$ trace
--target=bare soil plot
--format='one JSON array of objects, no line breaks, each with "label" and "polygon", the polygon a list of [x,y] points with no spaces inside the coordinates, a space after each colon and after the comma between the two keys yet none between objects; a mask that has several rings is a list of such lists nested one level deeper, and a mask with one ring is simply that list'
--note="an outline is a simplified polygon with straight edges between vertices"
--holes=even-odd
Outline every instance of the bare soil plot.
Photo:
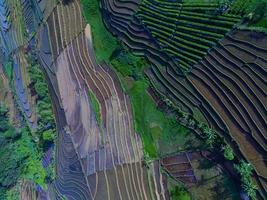
[{"label": "bare soil plot", "polygon": [[182,182],[188,187],[190,187],[196,184],[197,180],[194,174],[194,170],[191,164],[192,161],[196,159],[200,159],[201,158],[201,154],[199,154],[196,156],[192,157],[191,154],[193,153],[180,153],[182,154],[178,154],[171,156],[166,157],[161,159],[161,161],[160,161],[162,166],[167,172],[168,173],[177,180]]}]

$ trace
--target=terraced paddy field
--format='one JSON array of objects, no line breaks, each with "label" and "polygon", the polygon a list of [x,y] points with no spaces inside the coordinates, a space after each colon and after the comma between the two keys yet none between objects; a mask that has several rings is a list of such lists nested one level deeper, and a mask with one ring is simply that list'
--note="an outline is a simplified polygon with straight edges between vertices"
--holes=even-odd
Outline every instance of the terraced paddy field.
[{"label": "terraced paddy field", "polygon": [[28,73],[28,69],[29,65],[22,50],[21,49],[14,57],[14,62],[13,66],[14,70],[14,86],[16,93],[17,102],[20,106],[20,108],[25,116],[31,128],[36,129],[37,127],[37,123],[36,102],[36,96],[35,96],[31,93],[30,86],[30,79]]},{"label": "terraced paddy field", "polygon": [[[69,158],[70,153],[58,155],[58,170],[59,178],[63,172],[61,181],[61,178],[56,181],[56,187],[59,193],[66,195],[68,197],[76,199],[75,195],[79,195],[79,199],[91,199],[93,195],[97,199],[112,199],[117,198],[128,199],[132,199],[131,195],[141,194],[134,199],[151,199],[150,189],[148,183],[148,178],[147,169],[143,167],[142,160],[142,147],[141,142],[137,135],[135,134],[131,120],[131,110],[128,98],[121,90],[120,85],[114,72],[110,71],[105,65],[101,66],[96,64],[90,56],[92,52],[90,38],[85,38],[90,36],[90,30],[88,26],[85,33],[83,32],[67,46],[56,60],[56,75],[59,91],[60,100],[63,106],[64,114],[66,118],[66,123],[65,128],[69,131],[61,133],[68,138],[69,149],[76,158]],[[93,92],[99,102],[101,118],[101,124],[98,123],[90,101],[88,97],[88,90]],[[80,188],[74,195],[73,191],[76,184],[81,187],[82,181],[75,182],[75,170],[81,174],[77,178],[83,176],[85,187],[84,189]],[[67,177],[75,183],[70,194],[65,192],[66,187],[73,187],[65,182]],[[58,146],[64,148],[66,145],[64,140],[60,138]],[[64,173],[65,169],[69,167],[72,171],[68,174]],[[77,160],[68,164],[64,160]],[[78,57],[74,56],[74,52],[79,53]]]},{"label": "terraced paddy field", "polygon": [[20,1],[15,0],[13,1],[2,1],[1,4],[1,11],[0,9],[1,15],[1,39],[3,47],[2,48],[4,51],[6,55],[14,51],[19,47],[20,47],[25,44],[26,40],[24,33],[26,29],[26,25],[24,19],[23,11],[23,7]]},{"label": "terraced paddy field", "polygon": [[[182,74],[183,73],[177,65],[176,61],[171,57],[161,50],[160,46],[147,28],[143,26],[139,18],[135,14],[138,10],[139,4],[142,2],[137,0],[126,1],[128,2],[120,1],[114,1],[102,0],[101,3],[101,8],[105,25],[106,25],[109,31],[115,35],[122,41],[132,50],[134,54],[139,55],[145,55],[152,63],[159,62],[163,64],[177,69],[178,72]],[[156,60],[150,59],[152,57],[156,57]]]},{"label": "terraced paddy field", "polygon": [[[234,185],[229,176],[224,173],[221,166],[212,164],[212,157],[215,155],[211,155],[210,152],[204,151],[196,151],[192,152],[180,153],[167,156],[161,159],[160,162],[163,170],[173,179],[177,181],[185,184],[190,192],[192,198],[199,199],[233,199],[238,198],[238,194],[237,190],[233,187]],[[171,181],[167,179],[167,182],[170,186]],[[202,166],[207,165],[204,167]]]},{"label": "terraced paddy field", "polygon": [[113,0],[102,0],[102,8],[105,22],[110,31],[118,37],[137,54],[144,54],[151,62],[174,67],[177,73],[182,74],[189,70],[193,64],[196,64],[218,40],[222,39],[226,33],[230,31],[234,25],[240,22],[240,16],[226,13],[221,13],[218,11],[219,3],[214,3],[202,2],[202,3],[186,1],[166,1],[148,0],[140,1],[134,0],[125,2]]},{"label": "terraced paddy field", "polygon": [[[266,81],[265,83],[267,66],[266,57],[266,36],[262,34],[257,34],[249,32],[235,32],[227,37],[201,62],[200,66],[195,66],[189,76],[189,80],[200,92],[202,96],[208,100],[211,105],[219,113],[220,117],[228,129],[231,136],[237,144],[244,157],[252,163],[255,168],[256,172],[259,176],[259,179],[266,191],[266,153],[266,134],[267,130],[266,121]],[[198,81],[202,81],[200,85]],[[212,82],[207,82],[212,80]]]},{"label": "terraced paddy field", "polygon": [[160,44],[161,50],[165,52],[176,61],[183,70],[187,71],[190,66],[196,63],[205,55],[209,48],[213,46],[219,40],[232,28],[234,24],[240,20],[240,17],[228,14],[220,14],[214,15],[214,13],[218,7],[218,4],[214,3],[196,3],[184,1],[162,1],[150,0],[141,2],[137,15],[141,20],[141,21],[149,30],[152,35],[157,41]]},{"label": "terraced paddy field", "polygon": [[[8,104],[9,111],[2,111],[4,119],[13,123],[22,114],[21,122],[13,135],[8,132],[0,135],[0,147],[5,139],[8,145],[12,140],[19,147],[21,141],[26,142],[22,146],[27,156],[24,168],[35,172],[25,181],[21,179],[8,188],[8,195],[17,195],[14,191],[21,181],[20,198],[57,199],[71,199],[75,200],[92,199],[118,199],[157,200],[180,199],[239,199],[244,192],[253,199],[266,199],[267,195],[266,139],[267,127],[266,95],[267,87],[267,36],[263,29],[252,30],[253,25],[263,23],[267,16],[260,8],[267,10],[267,2],[253,10],[251,5],[260,5],[253,0],[242,5],[242,1],[184,0],[89,0],[64,0],[60,1],[52,0],[0,0],[0,100]],[[246,163],[245,176],[240,168],[241,163]],[[0,200],[3,185],[0,178]],[[53,151],[54,143],[56,151],[54,164]],[[22,154],[20,150],[15,150],[13,155]],[[36,173],[34,166],[40,168]],[[10,130],[16,130],[11,125]]]},{"label": "terraced paddy field", "polygon": [[266,34],[249,31],[243,31],[234,29],[242,20],[239,14],[222,9],[216,4],[202,2],[182,1],[160,1],[154,0],[130,1],[102,0],[102,9],[105,22],[109,30],[128,46],[134,53],[144,55],[153,67],[146,70],[146,74],[153,86],[162,97],[172,101],[178,107],[218,131],[235,150],[236,154],[250,162],[254,167],[256,180],[262,194],[266,197],[266,134],[267,130],[266,121],[266,63]]},{"label": "terraced paddy field", "polygon": [[[8,106],[9,110],[9,113],[11,121],[15,121],[16,119],[17,113],[17,109],[15,108],[14,101],[12,93],[10,89],[9,80],[7,74],[7,70],[4,69],[7,68],[1,65],[0,66],[0,85],[1,89],[0,94],[0,100],[1,102],[5,102]],[[11,67],[11,64],[8,66]]]},{"label": "terraced paddy field", "polygon": [[48,18],[46,22],[47,29],[49,33],[49,41],[52,48],[52,50],[54,58],[56,58],[71,40],[76,37],[83,30],[85,26],[85,23],[82,17],[81,9],[78,1],[74,1],[66,5],[61,4],[63,3],[58,4],[53,10],[53,11]]},{"label": "terraced paddy field", "polygon": [[220,132],[224,136],[236,147],[236,151],[240,153],[253,164],[258,178],[259,184],[266,189],[266,133],[267,129],[266,124],[266,83],[264,79],[266,79],[266,45],[265,47],[266,35],[254,33],[247,31],[235,31],[218,44],[199,64],[193,66],[192,70],[185,79],[179,78],[170,70],[165,71],[159,68],[155,69],[153,68],[147,73],[155,85],[159,85],[159,91],[171,99],[190,113],[194,114],[191,108],[195,107],[199,109],[211,126]]},{"label": "terraced paddy field", "polygon": [[[117,76],[105,63],[97,64],[93,52],[90,26],[85,24],[82,19],[79,5],[75,1],[67,5],[58,5],[38,34],[39,38],[37,43],[40,50],[39,58],[47,74],[55,109],[57,112],[56,117],[60,132],[58,136],[57,167],[58,178],[55,183],[54,196],[58,198],[63,195],[71,199],[151,199],[155,192],[150,188],[148,172],[143,163],[142,143],[139,137],[134,131],[131,106],[128,96],[123,91]],[[67,19],[66,23],[58,23],[66,20],[66,17],[75,18],[74,22]],[[57,24],[61,26],[55,31]]]}]

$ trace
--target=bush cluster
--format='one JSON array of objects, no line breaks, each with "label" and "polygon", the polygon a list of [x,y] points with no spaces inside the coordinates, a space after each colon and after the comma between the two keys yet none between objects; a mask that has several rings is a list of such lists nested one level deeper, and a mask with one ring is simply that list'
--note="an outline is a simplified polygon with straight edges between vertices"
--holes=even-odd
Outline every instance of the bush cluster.
[{"label": "bush cluster", "polygon": [[32,90],[36,93],[37,97],[37,103],[38,125],[38,130],[37,130],[40,143],[44,147],[53,143],[56,135],[55,125],[55,121],[52,109],[51,100],[49,94],[48,87],[44,76],[43,73],[38,64],[32,64],[29,68],[29,72],[30,78],[32,82]]},{"label": "bush cluster", "polygon": [[235,168],[237,172],[238,172],[241,177],[242,187],[243,189],[250,198],[254,200],[255,198],[256,200],[256,193],[257,187],[255,183],[253,182],[252,178],[252,174],[253,168],[250,163],[248,163],[243,160],[241,160],[240,163],[235,165]]},{"label": "bush cluster", "polygon": [[8,112],[7,106],[0,102],[0,158],[1,162],[0,169],[0,199],[8,199],[8,194],[11,194],[8,191],[14,187],[19,179],[24,178],[31,180],[45,188],[45,172],[41,165],[40,158],[37,148],[35,144],[32,139],[30,131],[27,126],[20,129],[15,129],[9,121]]}]

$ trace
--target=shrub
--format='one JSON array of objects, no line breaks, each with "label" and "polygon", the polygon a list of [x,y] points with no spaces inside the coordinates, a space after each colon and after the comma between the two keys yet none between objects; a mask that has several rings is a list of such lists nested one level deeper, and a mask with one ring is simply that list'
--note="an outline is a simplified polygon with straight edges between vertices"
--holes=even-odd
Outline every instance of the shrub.
[{"label": "shrub", "polygon": [[0,131],[3,132],[7,131],[9,128],[10,127],[7,114],[8,114],[8,110],[6,106],[5,104],[4,106],[4,104],[0,102]]},{"label": "shrub", "polygon": [[246,162],[243,160],[242,159],[238,165],[234,165],[235,168],[242,178],[242,179],[246,180],[244,179],[249,179],[251,177],[253,168],[252,168],[251,164]]},{"label": "shrub", "polygon": [[53,142],[55,138],[55,135],[54,130],[50,129],[43,131],[42,135],[42,139],[46,142]]},{"label": "shrub", "polygon": [[256,199],[256,194],[257,186],[250,178],[250,181],[246,181],[248,182],[242,184],[242,187],[248,196],[252,199]]},{"label": "shrub", "polygon": [[180,186],[178,186],[174,187],[174,188],[170,190],[170,193],[171,199],[176,200],[189,200],[191,199],[188,192],[187,193],[186,189]]},{"label": "shrub", "polygon": [[233,160],[234,158],[234,154],[232,148],[228,145],[227,145],[223,147],[224,153],[224,157],[228,160]]},{"label": "shrub", "polygon": [[253,169],[250,163],[248,163],[243,160],[241,160],[239,164],[235,165],[234,166],[237,171],[240,175],[241,177],[242,187],[247,194],[251,199],[256,199],[256,193],[257,187],[253,181],[251,175],[252,177],[252,171]]},{"label": "shrub", "polygon": [[203,131],[204,135],[206,139],[206,143],[210,148],[214,148],[213,147],[216,141],[217,136],[215,131],[214,130],[207,127],[205,127]]},{"label": "shrub", "polygon": [[55,121],[53,113],[52,108],[50,97],[48,93],[48,88],[43,72],[38,64],[37,64],[33,62],[32,63],[28,70],[29,70],[29,74],[34,87],[38,97],[37,102],[38,124],[38,130],[40,138],[38,138],[38,140],[42,139],[44,143],[53,141],[55,137],[54,131],[55,125]]},{"label": "shrub", "polygon": [[47,86],[44,82],[38,81],[35,83],[35,89],[37,93],[40,98],[45,98],[43,97],[47,96],[48,92],[48,90]]}]

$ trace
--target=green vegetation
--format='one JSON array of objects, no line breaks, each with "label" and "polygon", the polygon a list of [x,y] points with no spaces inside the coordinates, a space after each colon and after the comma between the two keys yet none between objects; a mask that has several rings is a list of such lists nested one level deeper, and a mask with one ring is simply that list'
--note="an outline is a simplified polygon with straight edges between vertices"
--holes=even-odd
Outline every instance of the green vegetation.
[{"label": "green vegetation", "polygon": [[202,0],[195,1],[191,0],[170,2],[163,1],[159,3],[151,0],[142,0],[142,2],[137,13],[137,17],[141,20],[142,24],[149,29],[153,37],[157,40],[163,51],[176,60],[184,73],[188,72],[193,64],[196,64],[208,51],[212,47],[216,44],[218,40],[222,39],[226,33],[230,31],[240,20],[240,15],[227,14],[227,6],[225,6],[225,1],[213,0],[208,1]]},{"label": "green vegetation", "polygon": [[[142,137],[142,139],[144,144],[144,148],[150,157],[157,157],[157,152],[155,144],[156,144],[153,140],[153,136],[148,122],[155,121],[156,125],[158,121],[159,122],[162,117],[163,119],[162,113],[156,113],[158,112],[154,103],[147,93],[146,88],[147,90],[148,84],[144,81],[136,81],[133,86],[128,92],[130,96],[132,101],[135,119],[135,128],[138,134],[139,133]],[[155,130],[154,128],[154,132],[156,132]]]},{"label": "green vegetation", "polygon": [[112,53],[117,47],[117,42],[110,32],[107,31],[105,26],[102,20],[101,11],[100,13],[99,5],[100,1],[98,0],[81,0],[81,4],[83,9],[83,14],[86,20],[86,22],[90,24],[92,29],[93,44],[97,62],[99,62],[104,61],[102,60],[108,61]]},{"label": "green vegetation", "polygon": [[242,187],[249,197],[254,200],[255,198],[256,200],[256,193],[257,187],[255,183],[253,182],[252,177],[253,172],[252,171],[253,169],[250,163],[247,163],[243,160],[241,160],[239,164],[235,165],[236,172],[237,171],[240,175],[241,177]]},{"label": "green vegetation", "polygon": [[[33,61],[29,67],[29,74],[31,81],[33,93],[36,93],[37,97],[36,101],[37,105],[38,123],[37,121],[38,126],[36,131],[37,135],[37,140],[38,152],[41,154],[54,144],[55,144],[56,134],[56,125],[54,115],[52,108],[52,104],[49,93],[48,88],[43,72],[38,64]],[[45,178],[46,182],[52,182],[55,177],[55,163],[53,158],[51,163],[45,171]],[[28,165],[31,169],[34,165],[34,163],[31,163]]]},{"label": "green vegetation", "polygon": [[41,145],[44,147],[54,142],[56,134],[55,120],[54,117],[52,109],[51,101],[48,90],[48,86],[47,86],[45,78],[41,69],[39,65],[35,63],[32,63],[29,68],[29,75],[31,79],[33,87],[32,89],[36,92],[37,96],[37,102],[38,124],[38,129],[37,131],[39,140]]},{"label": "green vegetation", "polygon": [[228,145],[227,145],[223,147],[224,153],[224,155],[225,159],[229,160],[233,160],[234,158],[234,153],[232,148]]},{"label": "green vegetation", "polygon": [[8,117],[8,111],[5,105],[0,102],[0,119],[1,123],[0,128],[0,158],[1,162],[0,169],[0,199],[6,199],[10,189],[16,185],[18,180],[24,178],[22,179],[32,180],[44,188],[46,187],[45,179],[46,175],[45,171],[41,164],[41,156],[38,152],[38,148],[32,139],[30,131],[26,126],[20,129],[15,129],[10,123]]},{"label": "green vegetation", "polygon": [[220,147],[224,143],[216,131],[208,126],[208,124],[204,123],[202,120],[200,121],[193,116],[192,116],[185,112],[179,107],[173,104],[170,100],[165,98],[166,97],[161,97],[166,99],[162,100],[171,108],[176,112],[177,116],[187,124],[187,126],[188,126],[194,129],[198,129],[201,131],[200,136],[205,140],[206,148],[210,149],[211,150]]},{"label": "green vegetation", "polygon": [[217,136],[216,132],[212,129],[207,127],[206,125],[203,129],[204,137],[205,135],[207,145],[211,148],[213,148],[213,147],[216,142]]},{"label": "green vegetation", "polygon": [[49,130],[44,130],[42,134],[42,138],[44,141],[53,142],[55,139],[55,134],[53,130],[51,129],[47,129]]},{"label": "green vegetation", "polygon": [[4,71],[10,81],[12,78],[12,74],[13,70],[11,69],[13,69],[12,64],[13,63],[9,62],[3,65],[5,66],[3,67]]},{"label": "green vegetation", "polygon": [[93,110],[96,116],[96,120],[99,126],[101,126],[102,122],[100,110],[100,105],[95,95],[90,91],[89,90],[88,96],[89,96],[92,107]]},{"label": "green vegetation", "polygon": [[128,76],[133,78],[135,80],[142,79],[143,74],[143,70],[149,65],[143,57],[138,57],[134,55],[125,49],[117,48],[112,54],[111,59],[110,57],[111,63],[111,64],[116,70],[118,72],[124,77]]},{"label": "green vegetation", "polygon": [[172,200],[191,200],[191,198],[189,194],[184,187],[182,187],[178,185],[178,186],[173,187],[175,188],[170,189],[170,196]]},{"label": "green vegetation", "polygon": [[111,62],[112,66],[116,69],[121,78],[124,87],[131,99],[134,113],[135,121],[135,129],[141,136],[144,146],[145,153],[151,158],[156,158],[154,157],[160,156],[165,153],[163,146],[174,146],[176,147],[184,143],[185,137],[189,134],[189,130],[182,126],[177,123],[175,117],[170,115],[165,114],[158,109],[156,104],[152,98],[149,94],[147,90],[149,86],[148,82],[145,78],[143,74],[144,70],[148,65],[145,59],[141,57],[135,56],[127,50],[123,49],[117,49],[113,54],[111,58]]},{"label": "green vegetation", "polygon": [[249,20],[248,26],[251,27],[255,27],[267,29],[267,0],[234,0],[231,7],[231,12],[243,15],[244,16]]}]

